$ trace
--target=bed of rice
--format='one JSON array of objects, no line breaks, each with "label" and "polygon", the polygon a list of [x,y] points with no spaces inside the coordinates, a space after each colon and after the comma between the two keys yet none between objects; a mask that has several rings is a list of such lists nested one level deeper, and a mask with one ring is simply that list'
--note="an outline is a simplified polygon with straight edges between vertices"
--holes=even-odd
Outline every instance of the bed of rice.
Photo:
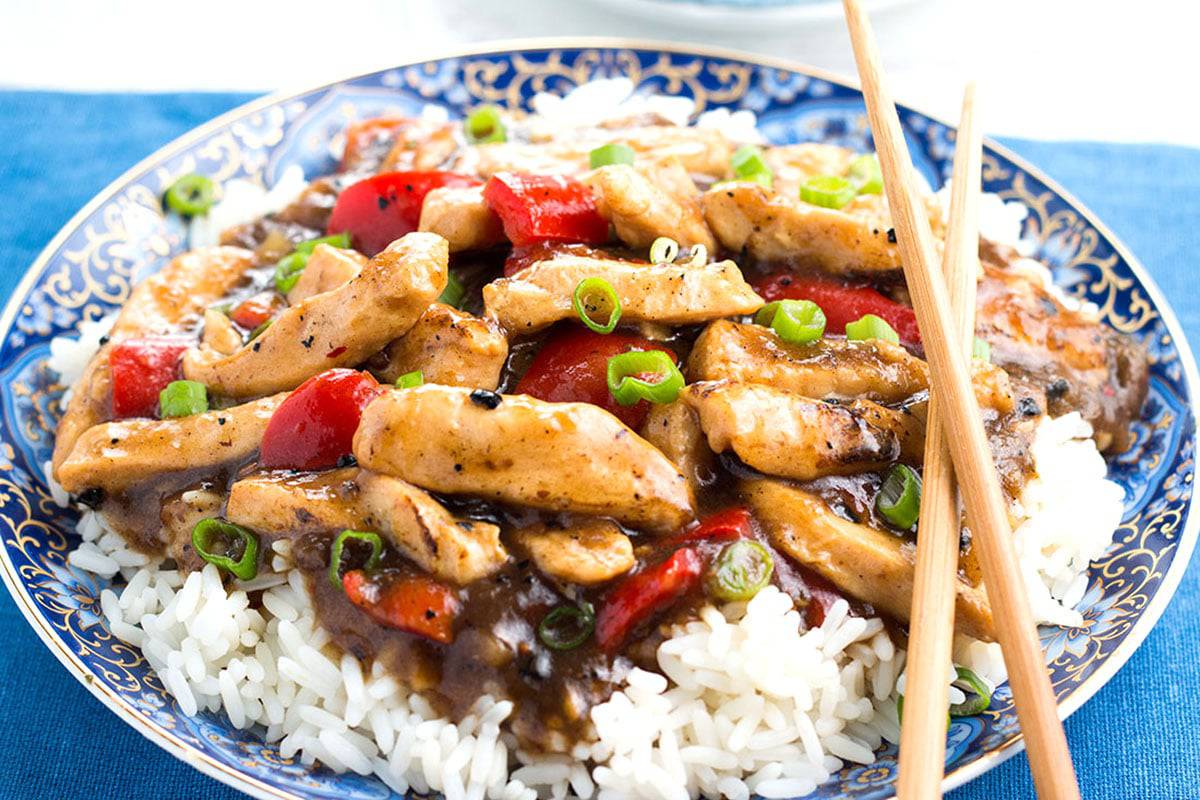
[{"label": "bed of rice", "polygon": [[[425,697],[409,692],[377,667],[368,667],[332,646],[318,625],[300,572],[291,569],[287,541],[275,542],[270,571],[247,583],[223,584],[214,566],[186,576],[127,548],[99,514],[82,508],[81,543],[68,559],[73,566],[114,580],[100,600],[113,634],[140,648],[184,713],[224,712],[235,727],[257,731],[286,757],[340,771],[374,774],[396,791],[441,792],[448,798],[597,798],[792,797],[807,794],[848,762],[866,764],[883,741],[898,741],[896,698],[903,690],[904,651],[894,645],[880,620],[851,616],[843,600],[834,606],[819,629],[805,630],[801,616],[784,593],[768,587],[750,602],[703,608],[699,618],[677,629],[657,649],[658,672],[629,669],[619,692],[590,712],[596,738],[561,756],[524,754],[503,726],[513,704],[482,696],[458,723],[437,715]],[[1041,422],[1033,449],[1038,474],[1022,495],[1015,538],[1037,619],[1052,624],[1077,624],[1088,564],[1106,550],[1122,513],[1123,490],[1105,479],[1106,467],[1078,413]],[[112,322],[109,318],[81,323],[78,337],[52,340],[49,364],[69,386],[80,374]],[[584,103],[541,100],[538,112],[565,125],[595,121],[598,107],[615,116],[630,88],[601,81]],[[223,228],[277,207],[299,191],[292,174],[284,191],[225,186],[227,206],[216,213]],[[1006,676],[997,646],[959,637],[953,658],[995,685]],[[994,241],[1019,245],[1022,208],[992,198],[984,203],[983,228]],[[753,114],[720,112],[703,120],[743,138],[753,129]],[[205,243],[218,228],[211,224],[192,230],[193,246]],[[70,501],[46,469],[54,500],[65,506]],[[674,102],[658,109],[669,117],[681,113]],[[952,688],[952,703],[964,699]]]}]

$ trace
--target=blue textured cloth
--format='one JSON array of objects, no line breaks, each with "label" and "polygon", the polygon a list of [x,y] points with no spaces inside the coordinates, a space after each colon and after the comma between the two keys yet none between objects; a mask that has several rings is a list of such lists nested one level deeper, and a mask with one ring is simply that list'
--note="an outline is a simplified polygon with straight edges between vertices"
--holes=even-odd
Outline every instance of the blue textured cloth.
[{"label": "blue textured cloth", "polygon": [[[0,295],[6,299],[35,255],[77,209],[127,168],[177,135],[250,98],[239,95],[89,95],[0,92]],[[128,800],[227,799],[241,796],[155,748],[96,701],[51,657],[5,594],[0,611],[0,798],[59,800],[120,797]],[[1066,723],[1085,798],[1200,798],[1200,708],[1195,692],[1200,667],[1200,572],[1193,571],[1146,642],[1114,679]],[[1141,258],[1172,302],[1193,344],[1200,343],[1200,301],[1196,293],[1195,255],[1200,252],[1200,151],[1172,147],[1009,141],[1011,147],[1050,174],[1089,205]],[[1024,755],[1018,756],[950,796],[955,800],[1004,800],[1034,796]]]}]

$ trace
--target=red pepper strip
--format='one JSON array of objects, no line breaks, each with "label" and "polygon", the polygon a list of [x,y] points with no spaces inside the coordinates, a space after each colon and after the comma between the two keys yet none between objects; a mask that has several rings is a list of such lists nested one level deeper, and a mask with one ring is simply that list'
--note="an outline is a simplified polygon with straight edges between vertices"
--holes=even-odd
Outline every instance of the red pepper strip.
[{"label": "red pepper strip", "polygon": [[273,317],[277,309],[274,293],[260,293],[240,303],[230,314],[231,321],[250,332]]},{"label": "red pepper strip", "polygon": [[685,531],[676,538],[678,542],[718,541],[729,541],[752,536],[751,512],[743,505],[722,510],[706,517],[693,527]]},{"label": "red pepper strip", "polygon": [[703,559],[696,547],[685,547],[676,551],[665,561],[628,577],[608,595],[597,616],[595,632],[598,644],[605,651],[611,652],[620,647],[631,631],[698,585],[703,571]]},{"label": "red pepper strip", "polygon": [[348,369],[330,369],[306,380],[275,410],[264,432],[259,461],[262,467],[312,470],[336,466],[341,458],[350,454],[363,407],[383,391],[371,374]]},{"label": "red pepper strip", "polygon": [[505,234],[515,247],[521,247],[546,242],[568,242],[601,243],[609,239],[609,223],[598,212],[591,190],[579,181],[561,175],[537,175],[500,172],[488,179],[483,192],[484,200],[501,219]]},{"label": "red pepper strip", "polygon": [[351,570],[344,575],[342,581],[348,599],[381,625],[422,636],[444,644],[451,644],[454,639],[453,625],[460,608],[459,600],[452,589],[427,577],[415,576],[388,581],[382,585],[373,581],[361,570]]},{"label": "red pepper strip", "polygon": [[827,614],[837,600],[844,599],[842,595],[832,583],[817,573],[809,569],[801,567],[799,571],[809,594],[809,599],[804,611],[805,620],[809,629],[820,627],[824,622]]},{"label": "red pepper strip", "polygon": [[112,388],[112,407],[115,418],[156,416],[160,392],[171,382],[181,377],[179,363],[183,352],[193,345],[191,341],[174,337],[147,337],[125,340],[114,345],[109,353],[109,365]]},{"label": "red pepper strip", "polygon": [[401,130],[412,124],[412,120],[407,118],[384,117],[365,120],[349,124],[345,132],[345,145],[339,171],[344,172],[357,167],[363,162],[369,160],[376,163],[384,157]]},{"label": "red pepper strip", "polygon": [[651,406],[646,400],[629,406],[621,406],[610,393],[607,384],[607,365],[610,357],[630,351],[661,350],[675,355],[665,346],[640,337],[617,333],[602,335],[577,325],[562,325],[553,330],[514,389],[514,393],[525,394],[550,402],[587,402],[607,410],[628,426],[635,429],[642,424]]},{"label": "red pepper strip", "polygon": [[444,187],[466,187],[480,185],[481,181],[470,176],[440,171],[410,171],[385,173],[365,179],[346,188],[338,197],[327,226],[327,234],[349,232],[354,248],[369,256],[373,256],[387,247],[390,243],[408,233],[417,230],[424,199],[432,189]]},{"label": "red pepper strip", "polygon": [[503,269],[504,277],[511,277],[526,268],[540,261],[549,260],[559,255],[568,255],[595,258],[611,258],[612,256],[603,251],[581,244],[542,243],[528,246],[514,247],[506,259]]},{"label": "red pepper strip", "polygon": [[857,320],[867,314],[873,314],[885,320],[897,333],[902,343],[919,346],[921,340],[914,310],[889,298],[869,286],[850,286],[829,278],[796,275],[785,272],[778,272],[754,282],[755,291],[768,302],[786,299],[809,300],[820,306],[826,317],[828,331],[837,334],[844,333],[846,324]]}]

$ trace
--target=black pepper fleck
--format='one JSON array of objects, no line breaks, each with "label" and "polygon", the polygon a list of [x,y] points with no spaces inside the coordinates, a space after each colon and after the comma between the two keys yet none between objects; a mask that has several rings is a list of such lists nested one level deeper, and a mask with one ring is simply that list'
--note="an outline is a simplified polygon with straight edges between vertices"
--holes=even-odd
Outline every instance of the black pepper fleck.
[{"label": "black pepper fleck", "polygon": [[1017,409],[1020,414],[1027,417],[1037,416],[1040,412],[1040,406],[1034,398],[1030,397],[1022,397],[1018,403]]},{"label": "black pepper fleck", "polygon": [[1047,398],[1052,400],[1059,399],[1066,395],[1070,389],[1070,385],[1066,379],[1059,377],[1046,386],[1046,394]]},{"label": "black pepper fleck", "polygon": [[386,210],[389,204],[388,198],[382,195],[377,198],[379,210],[383,211]]},{"label": "black pepper fleck", "polygon": [[471,392],[470,397],[471,401],[476,404],[489,410],[492,410],[498,407],[502,401],[502,396],[493,391],[480,389],[477,389]]},{"label": "black pepper fleck", "polygon": [[218,424],[222,426],[226,424],[226,418],[222,417],[219,417],[217,421],[218,421]]},{"label": "black pepper fleck", "polygon": [[311,335],[305,339],[300,342],[306,349],[310,349],[315,339],[315,335]]},{"label": "black pepper fleck", "polygon": [[104,489],[97,487],[92,487],[83,490],[77,497],[78,502],[90,508],[95,509],[99,507],[104,499]]},{"label": "black pepper fleck", "polygon": [[893,244],[897,243],[897,239],[896,232],[894,228],[889,228],[887,232],[887,239],[889,243]]},{"label": "black pepper fleck", "polygon": [[337,462],[337,467],[341,468],[355,466],[358,464],[356,457],[352,454],[345,454],[340,456]]},{"label": "black pepper fleck", "polygon": [[252,346],[252,351],[257,352],[260,350],[261,346],[261,342],[255,342]]},{"label": "black pepper fleck", "polygon": [[106,345],[110,340],[110,336],[106,335],[99,338],[99,345],[102,346]]}]

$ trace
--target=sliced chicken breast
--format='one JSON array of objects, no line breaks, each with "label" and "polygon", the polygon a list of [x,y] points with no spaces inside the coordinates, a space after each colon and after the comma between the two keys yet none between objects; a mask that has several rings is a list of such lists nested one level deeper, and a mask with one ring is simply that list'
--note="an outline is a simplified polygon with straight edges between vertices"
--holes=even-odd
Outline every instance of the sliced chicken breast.
[{"label": "sliced chicken breast", "polygon": [[386,365],[377,371],[382,380],[393,383],[400,375],[416,370],[422,371],[424,382],[495,390],[508,354],[508,340],[494,323],[471,315],[441,303],[433,303],[407,333],[389,345],[385,352]]},{"label": "sliced chicken breast", "polygon": [[714,455],[707,442],[695,411],[685,402],[679,400],[669,404],[656,404],[652,406],[640,430],[641,436],[656,447],[673,463],[687,479],[694,506],[695,498],[717,477],[717,468]]},{"label": "sliced chicken breast", "polygon": [[483,200],[482,187],[445,187],[432,190],[426,196],[422,206],[418,230],[434,233],[441,236],[447,240],[450,252],[483,249],[506,242],[500,219]]},{"label": "sliced chicken breast", "polygon": [[515,543],[529,553],[540,572],[549,577],[566,583],[587,586],[603,583],[627,572],[635,565],[632,543],[618,526],[609,520],[581,520],[564,529],[552,529],[540,524],[519,529],[514,534]]},{"label": "sliced chicken breast", "polygon": [[315,247],[297,281],[287,295],[288,305],[295,305],[312,296],[337,289],[356,277],[368,263],[368,259],[357,251],[337,248],[322,243]]},{"label": "sliced chicken breast", "polygon": [[604,166],[582,179],[592,188],[600,214],[612,223],[620,240],[633,248],[648,248],[658,237],[669,237],[684,247],[702,245],[710,251],[715,249],[716,243],[704,220],[695,183],[678,161],[640,167],[626,165]]}]

